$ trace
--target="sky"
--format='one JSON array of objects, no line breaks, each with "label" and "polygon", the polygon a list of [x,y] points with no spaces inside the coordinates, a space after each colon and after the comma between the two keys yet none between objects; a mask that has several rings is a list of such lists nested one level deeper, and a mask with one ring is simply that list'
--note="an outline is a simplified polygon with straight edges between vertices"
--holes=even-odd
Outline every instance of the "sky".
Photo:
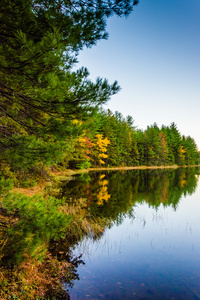
[{"label": "sky", "polygon": [[105,107],[113,112],[118,111],[125,117],[130,114],[134,120],[134,124],[139,129],[145,130],[147,126],[156,123],[160,127],[163,125],[170,125],[173,121],[182,135],[191,136],[195,141],[200,151],[200,0],[140,0],[139,6],[134,6],[134,10],[128,18],[112,17],[108,19],[107,28],[109,35],[108,40],[101,40],[96,45],[89,49],[83,49],[78,56],[79,62],[78,67],[83,66],[87,67],[90,73],[90,77],[93,81],[98,77],[107,78],[111,84],[115,80],[117,80],[122,90],[116,95],[112,96],[110,100]]}]

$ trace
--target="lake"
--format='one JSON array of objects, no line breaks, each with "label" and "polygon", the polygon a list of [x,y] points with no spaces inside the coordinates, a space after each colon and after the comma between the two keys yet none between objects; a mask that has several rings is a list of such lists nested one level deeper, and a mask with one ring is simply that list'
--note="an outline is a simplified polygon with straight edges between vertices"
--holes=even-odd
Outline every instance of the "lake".
[{"label": "lake", "polygon": [[71,299],[174,299],[200,299],[200,184],[199,169],[190,168],[173,170],[144,170],[105,172],[91,173],[77,177],[77,179],[68,183],[63,190],[64,195],[72,198],[81,197],[87,198],[87,209],[94,218],[101,217],[110,221],[102,235],[98,237],[86,236],[81,241],[71,248],[73,254],[77,256],[81,254],[84,264],[79,265],[77,272],[80,280],[74,280],[74,286],[69,289]]}]

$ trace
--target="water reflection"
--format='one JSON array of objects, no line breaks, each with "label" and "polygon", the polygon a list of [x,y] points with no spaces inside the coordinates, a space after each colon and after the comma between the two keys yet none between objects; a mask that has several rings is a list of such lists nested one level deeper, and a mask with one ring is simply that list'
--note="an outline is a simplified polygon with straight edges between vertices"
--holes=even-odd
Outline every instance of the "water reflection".
[{"label": "water reflection", "polygon": [[198,169],[194,168],[182,168],[175,170],[171,169],[155,170],[143,170],[121,171],[115,171],[84,174],[77,176],[77,179],[66,184],[62,189],[61,197],[65,196],[67,198],[75,201],[79,198],[86,198],[88,210],[95,217],[99,216],[102,217],[107,218],[119,224],[123,221],[123,216],[129,214],[132,218],[133,207],[135,203],[148,203],[150,207],[158,208],[161,204],[166,207],[171,206],[176,210],[179,202],[182,195],[186,195],[194,193],[197,186],[197,180]]},{"label": "water reflection", "polygon": [[[93,189],[98,183],[102,174],[92,174],[87,184],[88,194],[91,198],[88,206],[95,216],[100,215],[110,219],[112,226],[106,229],[102,238],[94,242],[86,236],[74,249],[74,254],[83,253],[84,266],[80,266],[78,270],[80,281],[76,282],[71,292],[71,299],[200,299],[200,242],[199,238],[200,230],[200,219],[199,215],[200,207],[200,186],[197,190],[198,180],[195,170],[179,169],[180,170],[156,171],[144,171],[104,173],[107,181],[107,191],[110,196],[108,201],[104,200],[100,205]],[[80,195],[84,194],[84,186],[81,182]]]},{"label": "water reflection", "polygon": [[[1,290],[0,299],[37,299],[36,294],[42,299],[67,299],[67,293],[64,292],[62,283],[68,281],[71,286],[75,283],[74,287],[71,291],[71,299],[160,299],[160,295],[166,295],[161,299],[194,299],[199,296],[200,276],[196,266],[200,263],[199,235],[200,221],[199,214],[200,206],[195,191],[197,187],[199,170],[194,168],[185,168],[174,170],[143,170],[108,172],[92,172],[78,176],[75,180],[60,184],[60,191],[57,196],[44,199],[38,196],[31,199],[26,197],[9,195],[6,182],[0,193],[3,205],[0,209],[0,255],[1,261],[0,268]],[[65,271],[71,262],[74,267],[70,279]],[[72,241],[75,245],[73,252],[68,251]],[[81,221],[83,229],[78,228]],[[79,256],[84,253],[82,260]],[[75,226],[76,231],[70,229]],[[96,230],[96,235],[91,233]],[[183,285],[184,280],[188,285]],[[73,217],[67,215],[73,213]]]}]

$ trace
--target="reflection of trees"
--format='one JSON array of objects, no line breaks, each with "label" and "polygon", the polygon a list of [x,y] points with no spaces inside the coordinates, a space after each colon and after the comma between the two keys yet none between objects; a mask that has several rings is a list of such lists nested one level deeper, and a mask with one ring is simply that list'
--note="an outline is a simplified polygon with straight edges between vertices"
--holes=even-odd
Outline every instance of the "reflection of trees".
[{"label": "reflection of trees", "polygon": [[[82,197],[87,199],[88,210],[92,216],[97,217],[106,218],[113,222],[115,221],[120,223],[127,213],[131,216],[136,203],[146,202],[152,207],[156,208],[163,204],[163,206],[172,206],[175,210],[182,195],[192,194],[195,190],[197,185],[197,177],[194,175],[199,173],[196,168],[180,168],[178,169],[140,170],[90,173],[90,178],[86,184],[82,177],[77,177],[77,180],[68,183],[64,189],[65,193],[74,200]],[[101,191],[103,185],[104,191],[108,197],[101,197],[101,201],[99,201],[99,195],[103,195]],[[102,184],[103,180],[106,184]]]},{"label": "reflection of trees", "polygon": [[186,195],[188,193],[194,192],[197,185],[197,180],[195,176],[195,169],[191,168],[192,169],[183,169],[181,168],[176,170],[159,170],[161,171],[155,170],[151,171],[147,170],[144,173],[140,178],[141,179],[137,196],[137,201],[140,202],[144,201],[148,203],[151,207],[158,207],[161,203],[165,206],[171,205],[175,210],[182,195],[182,194]]},{"label": "reflection of trees", "polygon": [[[64,186],[58,198],[52,197],[47,198],[10,195],[2,201],[8,210],[0,208],[0,257],[1,261],[0,268],[0,279],[2,283],[0,287],[0,298],[7,299],[12,290],[13,295],[19,296],[20,299],[36,299],[36,296],[44,294],[57,299],[67,299],[67,292],[63,288],[63,281],[73,285],[73,280],[78,278],[76,271],[78,264],[83,262],[79,259],[70,258],[69,246],[74,244],[86,235],[97,239],[103,232],[106,225],[110,226],[115,222],[119,225],[127,215],[132,217],[134,213],[134,205],[145,202],[156,209],[159,205],[172,206],[175,210],[182,195],[193,194],[197,185],[197,177],[198,171],[194,168],[184,168],[175,170],[171,169],[157,170],[142,170],[89,173],[78,177]],[[5,187],[0,187],[2,194],[6,194],[10,188],[8,183],[0,182]]]}]

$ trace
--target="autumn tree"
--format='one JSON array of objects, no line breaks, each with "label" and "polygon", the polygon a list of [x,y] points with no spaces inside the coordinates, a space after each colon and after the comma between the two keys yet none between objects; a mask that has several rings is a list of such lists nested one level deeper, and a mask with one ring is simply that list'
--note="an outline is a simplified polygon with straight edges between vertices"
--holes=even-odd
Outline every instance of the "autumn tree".
[{"label": "autumn tree", "polygon": [[103,135],[102,134],[98,134],[95,136],[95,140],[93,144],[93,157],[94,165],[103,165],[105,164],[105,160],[108,156],[107,151],[108,146],[110,143],[109,139],[107,137],[103,137]]}]

